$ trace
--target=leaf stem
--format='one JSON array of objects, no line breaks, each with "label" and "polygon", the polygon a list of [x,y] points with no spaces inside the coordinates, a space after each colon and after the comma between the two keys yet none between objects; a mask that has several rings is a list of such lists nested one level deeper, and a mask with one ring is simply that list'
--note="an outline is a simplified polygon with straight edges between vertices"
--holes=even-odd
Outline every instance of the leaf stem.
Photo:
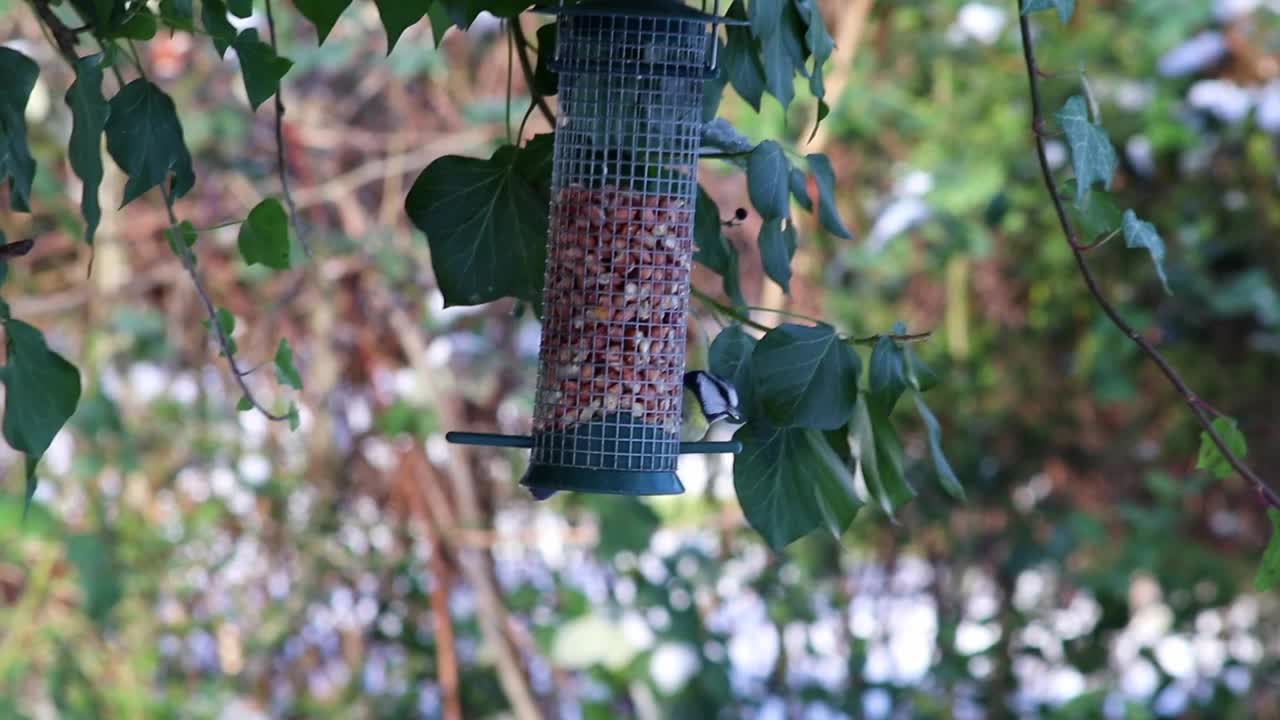
[{"label": "leaf stem", "polygon": [[1063,232],[1070,246],[1080,273],[1094,301],[1115,327],[1128,337],[1152,363],[1157,366],[1190,409],[1203,430],[1235,471],[1254,486],[1267,504],[1280,508],[1280,496],[1231,450],[1212,424],[1212,419],[1199,398],[1163,356],[1136,330],[1125,321],[1103,293],[1085,257],[1086,248],[1082,245],[1056,189],[1042,132],[1044,117],[1039,82],[1041,76],[1036,58],[1029,18],[1024,12],[1025,0],[1016,0],[1031,106],[1031,127],[1043,182]]},{"label": "leaf stem", "polygon": [[531,46],[517,17],[509,25],[510,34],[518,49],[517,56],[527,85],[534,102],[552,128],[556,127],[556,118],[545,98],[535,90],[534,71],[526,53]]},{"label": "leaf stem", "polygon": [[[274,99],[275,105],[275,131],[277,168],[280,181],[282,196],[288,210],[294,231],[305,254],[311,259],[312,254],[308,238],[302,227],[302,222],[290,188],[286,158],[286,149],[283,131],[285,108],[282,96],[284,85],[282,79],[277,86]],[[269,41],[273,52],[279,57],[279,52],[272,0],[265,0],[266,16],[269,34]]]}]

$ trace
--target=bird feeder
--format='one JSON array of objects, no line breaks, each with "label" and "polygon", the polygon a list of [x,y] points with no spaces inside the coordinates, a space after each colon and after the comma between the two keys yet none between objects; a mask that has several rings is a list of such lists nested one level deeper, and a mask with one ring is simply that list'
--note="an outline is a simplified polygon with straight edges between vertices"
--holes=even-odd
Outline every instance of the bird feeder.
[{"label": "bird feeder", "polygon": [[670,1],[591,0],[542,10],[556,15],[557,43],[550,67],[559,74],[559,115],[555,129],[549,231],[538,380],[531,439],[451,432],[451,442],[532,448],[531,465],[521,483],[540,497],[559,490],[637,495],[678,494],[684,490],[675,472],[679,453],[739,452],[739,442],[680,443],[680,430],[704,82],[716,74],[717,24],[733,21]]}]

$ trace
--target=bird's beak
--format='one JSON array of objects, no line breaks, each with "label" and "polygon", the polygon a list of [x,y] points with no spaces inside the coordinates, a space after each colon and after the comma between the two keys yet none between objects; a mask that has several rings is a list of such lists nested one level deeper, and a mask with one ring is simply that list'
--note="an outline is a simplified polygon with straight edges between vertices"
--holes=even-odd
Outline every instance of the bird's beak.
[{"label": "bird's beak", "polygon": [[733,424],[743,424],[747,421],[741,414],[735,411],[729,411],[726,416],[726,419]]}]

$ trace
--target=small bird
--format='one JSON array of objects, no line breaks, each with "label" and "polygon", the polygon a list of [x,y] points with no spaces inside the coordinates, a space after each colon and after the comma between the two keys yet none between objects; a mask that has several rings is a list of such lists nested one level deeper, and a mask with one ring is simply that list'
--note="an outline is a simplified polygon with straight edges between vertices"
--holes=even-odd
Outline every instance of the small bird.
[{"label": "small bird", "polygon": [[[714,424],[722,420],[734,424],[741,424],[746,421],[739,407],[739,396],[732,382],[710,372],[699,370],[686,372],[683,379],[684,397],[680,433],[680,439],[684,442],[695,442],[705,440]],[[549,499],[557,491],[538,488],[530,488],[531,495],[538,501]]]}]

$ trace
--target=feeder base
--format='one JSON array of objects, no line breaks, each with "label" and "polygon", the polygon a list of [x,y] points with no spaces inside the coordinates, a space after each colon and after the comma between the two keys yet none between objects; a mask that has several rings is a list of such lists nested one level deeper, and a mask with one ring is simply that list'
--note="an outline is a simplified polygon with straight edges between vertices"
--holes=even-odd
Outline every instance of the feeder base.
[{"label": "feeder base", "polygon": [[565,491],[636,496],[682,494],[685,489],[674,471],[633,471],[603,470],[547,465],[531,465],[520,483],[538,495],[547,496],[556,491]]}]

